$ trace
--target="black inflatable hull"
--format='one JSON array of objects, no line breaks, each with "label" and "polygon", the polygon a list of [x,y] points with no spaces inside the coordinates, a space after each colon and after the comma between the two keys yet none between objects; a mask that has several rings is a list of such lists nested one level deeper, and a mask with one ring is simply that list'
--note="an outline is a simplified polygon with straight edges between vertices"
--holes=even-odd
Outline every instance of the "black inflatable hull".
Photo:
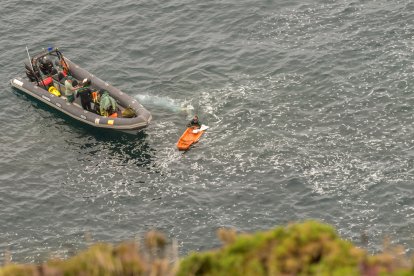
[{"label": "black inflatable hull", "polygon": [[77,101],[73,103],[69,103],[65,97],[58,97],[48,92],[43,86],[39,86],[36,82],[31,82],[27,79],[22,77],[13,78],[10,82],[12,86],[57,110],[81,122],[89,125],[95,128],[115,130],[133,134],[148,126],[152,118],[150,112],[143,107],[137,100],[124,93],[115,87],[91,74],[66,58],[65,60],[69,67],[72,76],[80,80],[87,78],[92,82],[91,87],[95,89],[106,89],[112,97],[116,100],[118,104],[124,108],[129,107],[133,109],[137,116],[132,118],[114,118],[101,116],[97,114],[83,109]]}]

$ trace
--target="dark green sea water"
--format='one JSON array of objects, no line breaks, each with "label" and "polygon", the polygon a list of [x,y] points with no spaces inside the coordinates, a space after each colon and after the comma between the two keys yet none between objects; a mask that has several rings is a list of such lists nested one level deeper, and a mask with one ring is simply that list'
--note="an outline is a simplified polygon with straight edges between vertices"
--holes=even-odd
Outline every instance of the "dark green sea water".
[{"label": "dark green sea water", "polygon": [[[52,256],[66,257],[87,246],[87,235],[94,241],[118,242],[137,238],[153,228],[178,241],[180,254],[184,255],[194,250],[205,250],[220,246],[214,232],[220,227],[231,227],[248,232],[267,229],[293,221],[315,219],[334,225],[341,236],[373,252],[380,252],[384,238],[389,237],[393,243],[404,245],[408,253],[414,250],[414,130],[413,126],[414,48],[414,1],[353,1],[214,1],[105,1],[10,1],[1,2],[0,25],[0,110],[2,130],[0,136],[0,262],[8,251],[15,262],[40,262]],[[57,46],[73,61],[139,100],[153,115],[152,124],[137,136],[119,135],[92,130],[66,118],[13,90],[7,81],[23,72],[26,44],[33,53],[50,45]],[[195,148],[183,154],[174,145],[195,112],[209,128]]]}]

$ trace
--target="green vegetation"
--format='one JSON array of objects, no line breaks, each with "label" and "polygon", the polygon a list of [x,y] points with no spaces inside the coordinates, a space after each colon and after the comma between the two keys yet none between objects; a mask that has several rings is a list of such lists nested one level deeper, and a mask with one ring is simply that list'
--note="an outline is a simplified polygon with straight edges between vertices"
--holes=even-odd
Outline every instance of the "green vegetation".
[{"label": "green vegetation", "polygon": [[155,232],[149,232],[146,237],[142,251],[137,243],[124,243],[115,247],[108,244],[97,244],[85,251],[67,260],[52,260],[41,265],[21,265],[9,264],[0,269],[0,276],[23,276],[30,275],[37,276],[80,275],[84,276],[129,275],[172,275],[173,269],[171,262],[168,260],[172,257],[166,247],[167,241],[163,235]]},{"label": "green vegetation", "polygon": [[387,253],[375,256],[369,256],[365,251],[354,246],[350,243],[339,238],[332,227],[315,222],[310,221],[302,224],[294,224],[277,228],[271,231],[249,235],[243,234],[237,235],[233,232],[220,231],[219,235],[225,244],[222,248],[214,252],[194,253],[181,261],[179,268],[178,275],[378,275],[382,274],[387,275],[393,274],[398,275],[410,274],[411,266],[401,260],[402,256],[398,250],[391,250]]},{"label": "green vegetation", "polygon": [[371,256],[364,250],[356,247],[349,242],[340,239],[333,228],[327,225],[312,221],[298,224],[293,224],[266,232],[260,232],[253,234],[238,234],[233,230],[220,229],[218,235],[224,244],[220,249],[201,253],[193,253],[179,261],[175,260],[176,248],[166,240],[164,236],[155,232],[148,233],[142,248],[136,243],[125,243],[116,247],[106,244],[98,244],[68,260],[53,260],[41,265],[21,265],[9,264],[0,269],[0,276],[7,275],[176,275],[180,276],[195,275],[326,275],[414,275],[413,265],[405,256],[401,248],[385,246],[383,254]]}]

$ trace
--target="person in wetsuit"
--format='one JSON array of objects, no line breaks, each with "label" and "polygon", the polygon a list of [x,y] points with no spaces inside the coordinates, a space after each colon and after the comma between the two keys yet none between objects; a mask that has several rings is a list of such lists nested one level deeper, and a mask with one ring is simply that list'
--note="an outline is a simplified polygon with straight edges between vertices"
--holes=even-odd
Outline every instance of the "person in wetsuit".
[{"label": "person in wetsuit", "polygon": [[200,128],[201,126],[201,124],[197,115],[195,115],[191,121],[187,124],[187,127],[195,127]]},{"label": "person in wetsuit", "polygon": [[76,98],[80,96],[81,102],[81,104],[84,109],[92,112],[93,111],[91,106],[92,98],[92,91],[90,87],[91,83],[91,80],[86,78],[82,81],[82,87],[77,90],[75,94],[76,94]]}]

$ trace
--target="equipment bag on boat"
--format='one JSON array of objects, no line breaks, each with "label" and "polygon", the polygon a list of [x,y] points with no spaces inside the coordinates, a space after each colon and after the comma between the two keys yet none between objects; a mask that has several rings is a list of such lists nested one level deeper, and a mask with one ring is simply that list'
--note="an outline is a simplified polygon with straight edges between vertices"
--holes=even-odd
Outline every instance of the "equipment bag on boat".
[{"label": "equipment bag on boat", "polygon": [[132,108],[128,107],[126,109],[122,111],[122,117],[127,118],[132,118],[136,116],[136,113]]},{"label": "equipment bag on boat", "polygon": [[60,91],[55,87],[54,86],[50,86],[48,90],[48,92],[58,97],[62,96],[61,95]]}]

